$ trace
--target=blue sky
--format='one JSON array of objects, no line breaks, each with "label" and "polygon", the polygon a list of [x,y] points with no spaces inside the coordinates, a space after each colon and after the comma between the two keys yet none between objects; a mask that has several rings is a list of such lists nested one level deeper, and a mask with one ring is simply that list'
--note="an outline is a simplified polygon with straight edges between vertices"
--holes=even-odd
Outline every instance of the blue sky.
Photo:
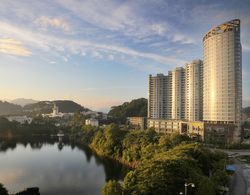
[{"label": "blue sky", "polygon": [[236,18],[241,19],[241,40],[243,48],[243,105],[250,105],[250,0],[242,0],[192,1],[184,0],[153,0],[149,1],[139,0],[123,1],[91,0],[87,1],[73,0],[45,0],[41,1],[31,0],[1,0],[0,9],[0,99],[7,100],[18,98],[31,98],[39,100],[71,99],[85,106],[95,110],[108,110],[110,106],[141,97],[147,97],[148,81],[148,74],[165,73],[177,66],[183,66],[194,59],[202,59],[202,37],[209,29],[226,21]]}]

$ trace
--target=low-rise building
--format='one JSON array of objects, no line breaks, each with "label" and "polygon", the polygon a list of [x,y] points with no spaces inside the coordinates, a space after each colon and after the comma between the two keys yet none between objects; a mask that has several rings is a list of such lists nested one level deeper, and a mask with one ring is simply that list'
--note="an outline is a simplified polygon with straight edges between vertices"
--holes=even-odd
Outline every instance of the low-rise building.
[{"label": "low-rise building", "polygon": [[99,121],[97,119],[91,118],[90,119],[86,119],[85,121],[85,125],[89,125],[98,127],[99,125]]},{"label": "low-rise building", "polygon": [[33,118],[29,117],[28,118],[25,114],[24,116],[11,116],[7,117],[8,121],[13,122],[11,121],[15,121],[21,124],[25,124],[26,123],[30,124],[32,122]]},{"label": "low-rise building", "polygon": [[65,113],[59,112],[59,107],[54,104],[54,107],[52,109],[52,113],[46,114],[42,114],[42,117],[59,118],[69,118],[75,115],[73,114],[75,113]]},{"label": "low-rise building", "polygon": [[130,125],[135,129],[141,130],[145,130],[147,126],[147,118],[145,117],[127,117],[127,119]]},{"label": "low-rise building", "polygon": [[187,126],[188,122],[181,120],[174,120],[156,119],[148,119],[148,128],[154,128],[156,132],[166,134],[178,133],[183,134],[187,133]]},{"label": "low-rise building", "polygon": [[193,139],[201,141],[205,141],[205,123],[201,121],[193,121],[188,122],[187,134]]},{"label": "low-rise building", "polygon": [[216,123],[210,123],[206,122],[204,123],[205,127],[205,142],[209,143],[222,144],[222,145],[227,144],[234,142],[234,131],[237,130],[238,127],[234,124]]},{"label": "low-rise building", "polygon": [[193,139],[198,141],[202,141],[206,143],[223,144],[228,144],[233,142],[233,138],[234,132],[237,127],[235,124],[215,123],[211,123],[200,121],[192,121],[176,120],[154,119],[148,119],[148,128],[154,128],[156,132],[166,134],[178,133],[181,134],[186,134]]}]

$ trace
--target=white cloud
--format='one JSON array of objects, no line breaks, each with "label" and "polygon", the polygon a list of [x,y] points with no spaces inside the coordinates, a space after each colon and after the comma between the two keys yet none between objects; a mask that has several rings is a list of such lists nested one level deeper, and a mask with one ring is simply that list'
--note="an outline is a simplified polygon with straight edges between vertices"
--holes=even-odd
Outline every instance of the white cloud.
[{"label": "white cloud", "polygon": [[110,54],[109,56],[108,54],[108,59],[110,60],[114,60],[114,55]]},{"label": "white cloud", "polygon": [[[130,37],[134,37],[137,41],[141,39],[146,39],[148,40],[150,36],[156,36],[168,38],[170,41],[182,43],[187,44],[195,44],[197,43],[188,36],[180,32],[172,26],[168,24],[166,20],[164,21],[156,21],[150,20],[139,15],[138,10],[134,7],[138,7],[137,3],[132,1],[120,3],[113,1],[106,0],[102,1],[94,0],[88,0],[83,2],[75,0],[70,1],[64,0],[58,0],[57,2],[66,9],[73,13],[76,16],[82,19],[82,20],[95,26],[106,30],[118,32],[126,36]],[[175,34],[179,34],[176,38]]]},{"label": "white cloud", "polygon": [[9,38],[0,38],[0,53],[11,54],[9,55],[26,56],[30,56],[31,54],[31,53],[28,49],[23,46],[21,42],[15,39]]},{"label": "white cloud", "polygon": [[250,52],[250,45],[249,45],[245,43],[241,45],[243,46],[242,47],[243,51],[248,52]]},{"label": "white cloud", "polygon": [[194,39],[190,37],[180,33],[177,33],[172,36],[172,41],[175,42],[179,42],[183,44],[197,44],[197,41]]},{"label": "white cloud", "polygon": [[41,26],[46,28],[48,27],[52,27],[63,30],[64,32],[68,32],[70,28],[69,24],[64,20],[63,19],[55,18],[51,18],[47,16],[43,16],[39,18],[36,21],[37,24]]},{"label": "white cloud", "polygon": [[1,30],[0,35],[6,36],[11,36],[15,38],[24,42],[31,47],[42,50],[46,52],[55,52],[62,53],[68,52],[71,54],[78,54],[83,56],[89,54],[93,57],[102,58],[104,57],[104,55],[108,58],[109,55],[113,55],[117,53],[127,55],[133,57],[144,58],[148,59],[165,64],[177,65],[178,64],[184,64],[185,62],[183,60],[177,59],[173,57],[163,56],[154,53],[144,52],[138,51],[130,48],[118,46],[113,44],[102,44],[82,39],[80,40],[70,39],[55,37],[51,35],[39,33],[34,31],[18,27],[5,22],[0,22]]}]

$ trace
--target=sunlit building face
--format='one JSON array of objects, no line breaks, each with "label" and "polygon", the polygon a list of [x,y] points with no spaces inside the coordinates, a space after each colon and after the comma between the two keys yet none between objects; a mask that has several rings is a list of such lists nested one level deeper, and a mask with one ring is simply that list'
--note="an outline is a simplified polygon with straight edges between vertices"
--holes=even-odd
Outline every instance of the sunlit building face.
[{"label": "sunlit building face", "polygon": [[203,97],[203,64],[201,60],[194,60],[193,62],[189,63],[186,64],[185,69],[185,80],[186,78],[185,87],[185,119],[189,121],[201,121],[203,112],[202,106],[203,106],[202,101]]},{"label": "sunlit building face", "polygon": [[225,23],[210,30],[203,38],[204,54],[204,80],[203,91],[204,89],[203,98],[203,121],[214,121],[224,123],[229,123],[240,124],[241,117],[242,97],[242,74],[241,55],[240,28],[240,20],[236,19]]}]

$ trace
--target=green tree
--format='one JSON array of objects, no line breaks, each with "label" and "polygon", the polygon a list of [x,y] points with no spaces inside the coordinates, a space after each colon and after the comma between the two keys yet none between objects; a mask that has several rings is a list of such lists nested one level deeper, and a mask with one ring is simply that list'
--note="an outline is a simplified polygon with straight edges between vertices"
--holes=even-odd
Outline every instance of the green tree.
[{"label": "green tree", "polygon": [[0,183],[0,195],[8,195],[8,191],[7,190],[3,185],[3,184]]},{"label": "green tree", "polygon": [[121,105],[112,107],[108,114],[111,117],[118,123],[125,124],[128,116],[129,117],[135,116],[146,117],[147,115],[147,99],[143,98],[139,98],[139,99],[132,100],[131,102],[126,102]]},{"label": "green tree", "polygon": [[94,148],[102,154],[106,156],[114,157],[116,158],[121,156],[122,152],[122,141],[124,137],[127,132],[125,131],[120,130],[118,126],[115,124],[110,124],[112,125],[108,125],[104,130],[105,131],[98,131],[95,135],[91,144]]},{"label": "green tree", "polygon": [[201,177],[197,186],[197,189],[196,194],[199,195],[204,195],[202,194],[210,195],[214,195],[216,194],[215,187],[213,183],[209,178],[205,177]]},{"label": "green tree", "polygon": [[123,193],[123,189],[121,185],[118,181],[114,180],[109,180],[105,185],[102,190],[102,195],[122,195]]},{"label": "green tree", "polygon": [[178,194],[184,187],[185,180],[193,182],[197,184],[198,178],[196,174],[199,173],[199,168],[194,164],[193,160],[188,158],[168,157],[169,159],[164,158],[162,159],[158,157],[145,161],[141,165],[136,168],[134,172],[126,176],[125,181],[126,192],[129,194],[165,194],[167,195]]},{"label": "green tree", "polygon": [[147,155],[151,153],[148,153],[151,148],[152,145],[157,143],[158,141],[159,136],[155,131],[151,130],[146,130],[148,131],[131,131],[126,134],[124,139],[123,140],[122,144],[123,148],[123,153],[122,158],[126,161],[131,162],[140,160],[142,158],[143,154]]}]

